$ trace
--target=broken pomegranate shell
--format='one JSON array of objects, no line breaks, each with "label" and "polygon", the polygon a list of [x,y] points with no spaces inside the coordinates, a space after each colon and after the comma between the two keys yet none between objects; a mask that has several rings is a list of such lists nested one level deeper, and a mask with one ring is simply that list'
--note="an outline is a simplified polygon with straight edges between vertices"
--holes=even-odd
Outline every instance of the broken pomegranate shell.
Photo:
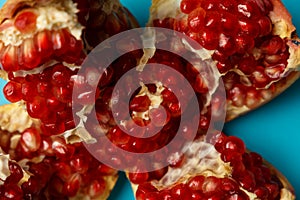
[{"label": "broken pomegranate shell", "polygon": [[[147,179],[137,179],[137,177],[145,177],[145,175],[140,173],[133,174],[129,173],[128,177],[132,182],[132,186],[137,200],[163,199],[193,199],[197,200],[204,199],[241,199],[245,200],[260,199],[295,199],[293,188],[284,176],[270,164],[265,161],[258,153],[247,151],[245,145],[242,140],[234,136],[227,136],[220,132],[216,132],[210,140],[199,139],[186,146],[183,155],[186,158],[177,166],[170,166],[166,169],[148,173]],[[158,173],[162,173],[159,177],[155,176]]]},{"label": "broken pomegranate shell", "polygon": [[[10,121],[1,121],[0,125],[1,129],[0,134],[0,160],[1,164],[0,171],[0,199],[80,199],[84,198],[93,199],[107,199],[117,180],[117,171],[101,163],[92,156],[89,153],[81,142],[67,143],[63,136],[54,136],[50,137],[43,135],[39,127],[39,123],[33,121],[19,105],[15,104],[0,106],[0,116],[2,120],[4,118]],[[18,112],[18,117],[14,116],[12,113]],[[7,122],[11,124],[7,128]],[[19,121],[14,121],[15,117]],[[8,117],[9,113],[12,114]]]},{"label": "broken pomegranate shell", "polygon": [[288,87],[299,77],[299,72],[296,72],[300,62],[300,43],[291,20],[291,16],[280,0],[252,0],[246,1],[242,0],[226,1],[226,2],[219,0],[214,1],[204,0],[199,1],[195,0],[154,0],[151,7],[150,19],[148,23],[149,26],[162,27],[172,29],[183,33],[200,43],[206,49],[210,52],[211,56],[215,61],[218,69],[222,76],[227,93],[227,121],[231,120],[238,116],[258,107],[269,101]]}]

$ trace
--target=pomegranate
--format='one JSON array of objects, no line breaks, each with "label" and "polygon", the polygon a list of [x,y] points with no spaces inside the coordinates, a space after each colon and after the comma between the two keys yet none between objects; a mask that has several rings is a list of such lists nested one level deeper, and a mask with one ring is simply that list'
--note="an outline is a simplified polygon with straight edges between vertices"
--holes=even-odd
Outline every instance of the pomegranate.
[{"label": "pomegranate", "polygon": [[224,82],[227,95],[227,121],[258,107],[267,102],[283,91],[299,77],[299,73],[295,72],[300,63],[299,44],[299,40],[296,35],[295,28],[292,24],[290,15],[280,0],[240,0],[226,1],[216,0],[212,1],[200,0],[154,0],[151,8],[150,21],[149,19],[148,26],[161,27],[175,30],[185,34],[201,44],[208,51],[215,62]]},{"label": "pomegranate", "polygon": [[[196,41],[187,42],[177,35],[158,38],[166,49],[146,48],[142,49],[134,47],[156,42],[147,33],[135,41],[131,39],[116,41],[114,52],[130,51],[117,58],[104,71],[102,66],[109,58],[106,51],[96,60],[85,60],[87,53],[93,54],[94,47],[110,36],[136,26],[134,18],[116,1],[52,1],[9,1],[1,11],[0,60],[9,81],[3,90],[6,98],[12,102],[23,102],[30,117],[38,120],[20,120],[26,123],[14,130],[14,118],[6,110],[8,120],[2,126],[12,129],[1,134],[1,146],[6,158],[6,174],[0,194],[21,198],[43,197],[58,198],[67,198],[88,196],[92,198],[105,195],[111,188],[110,180],[115,178],[115,171],[94,159],[108,160],[118,169],[125,165],[131,169],[128,175],[133,184],[139,184],[136,195],[138,199],[219,199],[224,196],[228,199],[277,199],[281,197],[294,199],[293,190],[286,180],[262,160],[258,154],[246,152],[244,143],[237,138],[214,133],[214,137],[209,139],[211,124],[223,120],[222,114],[225,101],[219,93],[222,76],[227,96],[227,121],[268,101],[291,84],[300,74],[293,72],[299,61],[298,39],[291,34],[294,30],[289,17],[283,17],[282,21],[275,20],[282,5],[277,1],[262,1],[232,2],[181,1],[174,10],[174,1],[154,1],[151,11],[150,25],[172,29],[183,33]],[[154,161],[140,156],[136,159],[127,153],[146,154],[156,150],[162,153],[153,157]],[[121,77],[133,70],[138,76]],[[90,155],[83,145],[97,154]],[[124,150],[125,154],[118,154],[118,148]],[[201,44],[204,48],[197,46],[197,42]],[[193,60],[184,59],[183,55]],[[171,48],[175,53],[166,50]],[[85,145],[82,141],[91,142]],[[96,79],[102,74],[100,81]]]},{"label": "pomegranate", "polygon": [[89,52],[102,41],[111,36],[122,31],[138,26],[137,22],[127,9],[122,6],[118,0],[110,1],[94,1],[68,0],[60,1],[56,0],[46,1],[7,1],[1,10],[0,21],[0,61],[4,71],[1,70],[2,78],[8,79],[9,81],[4,88],[4,95],[11,103],[22,101],[25,105],[30,116],[41,121],[41,125],[44,133],[49,135],[60,134],[75,128],[74,121],[72,114],[72,93],[74,82],[74,78],[84,59]]},{"label": "pomegranate", "polygon": [[[117,179],[117,171],[101,163],[92,156],[89,153],[81,142],[67,143],[63,136],[56,136],[49,137],[42,134],[39,128],[39,123],[28,117],[27,113],[16,104],[13,104],[0,107],[1,119],[11,113],[18,111],[18,117],[19,121],[15,124],[13,120],[9,122],[14,126],[6,127],[5,122],[1,122],[0,141],[1,152],[0,155],[1,164],[0,171],[1,176],[0,185],[0,199],[80,199],[84,198],[95,199],[106,199],[113,187]],[[16,116],[10,115],[10,120]]]},{"label": "pomegranate", "polygon": [[247,151],[245,145],[242,140],[234,136],[226,136],[219,131],[214,137],[207,141],[200,139],[186,147],[185,159],[180,164],[180,166],[170,166],[164,170],[160,177],[155,176],[158,171],[149,173],[146,179],[137,179],[137,177],[146,176],[139,174],[133,175],[129,174],[129,179],[133,182],[132,186],[137,200],[164,199],[235,199],[269,199],[295,199],[293,189],[286,179],[273,167],[268,163],[257,153]]}]

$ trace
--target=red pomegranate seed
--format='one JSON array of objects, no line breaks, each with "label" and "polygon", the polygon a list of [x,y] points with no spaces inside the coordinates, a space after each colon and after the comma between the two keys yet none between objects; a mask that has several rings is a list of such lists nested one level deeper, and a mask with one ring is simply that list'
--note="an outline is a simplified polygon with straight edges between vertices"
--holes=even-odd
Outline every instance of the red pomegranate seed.
[{"label": "red pomegranate seed", "polygon": [[189,14],[191,12],[200,5],[201,1],[197,0],[182,0],[180,4],[180,8],[183,13]]},{"label": "red pomegranate seed", "polygon": [[24,10],[26,11],[23,11],[17,15],[14,22],[14,26],[21,32],[25,34],[25,33],[34,32],[36,28],[36,23],[37,15],[33,12],[35,11],[28,10]]},{"label": "red pomegranate seed", "polygon": [[51,38],[51,32],[49,30],[45,30],[40,32],[39,32],[35,35],[34,42],[38,51],[42,56],[45,60],[46,59],[53,55],[54,50],[53,49],[53,44]]},{"label": "red pomegranate seed", "polygon": [[27,193],[28,194],[32,194],[34,195],[38,193],[40,188],[38,179],[35,177],[33,176],[29,178],[28,181],[24,182],[21,186],[21,187],[25,194]]},{"label": "red pomegranate seed", "polygon": [[255,177],[253,173],[247,170],[245,171],[238,177],[239,183],[243,188],[249,191],[253,191],[256,185]]},{"label": "red pomegranate seed", "polygon": [[220,191],[221,181],[219,178],[212,176],[207,176],[205,180],[202,187],[204,193],[215,192],[217,192],[219,189]]},{"label": "red pomegranate seed", "polygon": [[75,172],[82,174],[86,173],[89,168],[88,164],[89,162],[88,158],[84,155],[82,154],[78,154],[80,155],[76,155],[71,159],[70,164],[71,168],[72,166],[73,171],[77,171]]},{"label": "red pomegranate seed", "polygon": [[68,182],[65,182],[62,190],[63,194],[68,195],[66,196],[72,197],[76,195],[80,187],[81,180],[81,176],[77,173],[76,173],[72,175],[71,176],[67,181]]},{"label": "red pomegranate seed", "polygon": [[240,107],[244,105],[246,100],[246,91],[244,86],[240,84],[236,84],[229,92],[229,98],[235,106]]},{"label": "red pomegranate seed", "polygon": [[167,124],[170,120],[170,116],[169,112],[165,111],[167,110],[161,106],[157,108],[153,108],[149,110],[149,115],[151,122],[152,123],[156,126],[158,127],[162,127]]},{"label": "red pomegranate seed", "polygon": [[263,16],[258,19],[258,24],[260,28],[260,36],[265,36],[271,33],[272,29],[272,23],[269,17],[265,16]]},{"label": "red pomegranate seed", "polygon": [[199,7],[194,10],[188,15],[188,27],[189,27],[191,31],[196,32],[196,33],[201,31],[203,29],[206,12],[203,8]]},{"label": "red pomegranate seed", "polygon": [[188,190],[187,191],[187,186],[183,184],[179,184],[175,186],[171,189],[171,194],[175,199],[179,199],[183,197],[187,194]]},{"label": "red pomegranate seed", "polygon": [[8,164],[9,168],[10,174],[6,179],[4,184],[18,184],[18,183],[23,177],[23,172],[20,166],[15,162],[11,161],[10,160]]},{"label": "red pomegranate seed", "polygon": [[47,111],[47,107],[45,98],[44,98],[37,96],[36,97],[35,96],[31,102],[26,102],[26,107],[29,115],[34,118],[41,118],[45,115]]},{"label": "red pomegranate seed", "polygon": [[129,178],[131,182],[135,184],[139,184],[147,181],[149,177],[149,173],[147,172],[136,172],[132,173],[129,173]]},{"label": "red pomegranate seed", "polygon": [[4,188],[0,188],[3,192],[3,199],[8,200],[22,200],[23,198],[23,192],[20,187],[16,184],[9,184],[2,186]]},{"label": "red pomegranate seed", "polygon": [[37,88],[35,84],[35,82],[28,82],[30,81],[23,83],[22,86],[22,99],[26,101],[32,101],[35,96],[38,96],[38,93]]},{"label": "red pomegranate seed", "polygon": [[237,34],[238,30],[238,25],[237,27],[238,22],[236,16],[233,15],[233,14],[226,12],[221,12],[222,17],[221,18],[221,24],[220,24],[222,28],[222,33],[227,35],[234,36]]},{"label": "red pomegranate seed", "polygon": [[262,52],[268,54],[268,55],[272,55],[276,54],[283,48],[284,44],[284,43],[283,39],[278,36],[274,36],[269,40],[265,40],[267,41],[263,42],[260,48],[261,48]]},{"label": "red pomegranate seed", "polygon": [[12,81],[10,81],[4,86],[3,91],[4,95],[7,100],[13,103],[17,102],[21,100],[22,100],[22,90],[21,92],[22,85],[19,83]]},{"label": "red pomegranate seed", "polygon": [[41,144],[41,138],[40,133],[36,130],[38,129],[33,128],[29,128],[25,130],[21,135],[20,143],[23,147],[25,149],[31,152],[35,152],[36,151],[40,148]]},{"label": "red pomegranate seed", "polygon": [[223,178],[221,181],[221,188],[223,191],[227,191],[231,192],[233,191],[237,191],[239,190],[239,186],[237,182],[234,180],[230,178]]},{"label": "red pomegranate seed", "polygon": [[240,34],[235,37],[235,45],[237,49],[237,51],[238,53],[243,54],[247,52],[252,50],[254,48],[255,44],[254,38],[252,36],[245,34]]},{"label": "red pomegranate seed", "polygon": [[256,21],[254,22],[246,18],[240,18],[238,22],[240,28],[242,32],[243,33],[249,35],[254,38],[258,36],[259,34],[259,26]]},{"label": "red pomegranate seed", "polygon": [[92,197],[97,197],[104,193],[106,189],[106,184],[104,180],[103,179],[100,179],[92,181],[90,185],[88,190],[88,194]]},{"label": "red pomegranate seed", "polygon": [[241,58],[241,59],[238,64],[238,68],[247,75],[249,75],[254,71],[256,66],[257,66],[257,62],[254,57],[253,55],[249,55],[249,56]]},{"label": "red pomegranate seed", "polygon": [[250,77],[250,79],[251,79],[254,86],[258,88],[264,88],[270,81],[269,77],[265,74],[265,71],[263,67],[261,66],[257,66],[253,72],[252,73]]},{"label": "red pomegranate seed", "polygon": [[207,28],[203,28],[199,33],[199,38],[198,40],[201,45],[202,46],[207,49],[209,50],[213,50],[217,48],[219,44],[219,40],[220,36],[219,33],[214,30],[213,30]]},{"label": "red pomegranate seed", "polygon": [[244,142],[240,139],[234,136],[228,136],[224,145],[225,145],[225,149],[226,149],[242,154],[245,152],[246,148]]},{"label": "red pomegranate seed", "polygon": [[15,71],[19,70],[20,66],[17,64],[18,58],[18,51],[17,47],[13,46],[9,46],[4,49],[0,60],[4,70],[7,71]]},{"label": "red pomegranate seed", "polygon": [[221,54],[223,54],[227,56],[229,56],[235,53],[236,51],[235,42],[233,38],[234,37],[227,36],[223,34],[221,34],[220,37],[218,50],[219,50]]},{"label": "red pomegranate seed", "polygon": [[151,105],[151,102],[148,96],[144,95],[142,96],[137,96],[133,98],[130,102],[130,105],[129,106],[131,111],[142,112],[144,112],[148,110],[150,105]]},{"label": "red pomegranate seed", "polygon": [[219,24],[220,26],[222,16],[221,16],[220,12],[214,11],[208,11],[207,13],[206,11],[205,23],[205,27],[209,28],[210,29],[215,29],[216,32],[219,32],[220,27]]},{"label": "red pomegranate seed", "polygon": [[260,187],[254,190],[254,192],[257,196],[258,198],[263,199],[268,199],[269,195],[269,193],[268,189],[262,186],[263,187]]},{"label": "red pomegranate seed", "polygon": [[245,2],[240,2],[237,7],[237,10],[239,14],[248,18],[252,18],[258,16],[260,16],[261,15],[259,7],[255,3],[254,1],[247,1]]},{"label": "red pomegranate seed", "polygon": [[260,96],[256,89],[252,88],[249,88],[246,95],[246,106],[250,108],[255,108],[260,100]]},{"label": "red pomegranate seed", "polygon": [[205,179],[205,177],[203,176],[197,176],[193,177],[193,178],[189,180],[187,184],[190,190],[198,191],[202,191],[204,189],[202,189]]},{"label": "red pomegranate seed", "polygon": [[22,65],[23,70],[24,69],[30,70],[35,68],[38,67],[41,62],[41,58],[42,60],[40,53],[38,52],[33,40],[30,38],[24,40],[20,47],[20,52],[19,59],[21,60],[17,61]]}]

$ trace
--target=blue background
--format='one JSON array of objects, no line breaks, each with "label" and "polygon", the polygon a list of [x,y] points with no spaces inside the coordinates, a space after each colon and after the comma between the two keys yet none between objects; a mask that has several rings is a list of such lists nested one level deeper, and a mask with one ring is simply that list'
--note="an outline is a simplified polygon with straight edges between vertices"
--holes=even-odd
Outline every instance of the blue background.
[{"label": "blue background", "polygon": [[[243,139],[250,150],[258,152],[284,174],[290,181],[294,187],[298,197],[300,197],[300,140],[300,80],[286,91],[271,102],[260,108],[225,125],[224,130],[227,134],[236,135]],[[144,26],[148,18],[149,14],[148,8],[149,8],[151,1],[149,0],[121,0],[139,21],[141,26]],[[115,188],[112,193],[110,200],[134,200],[129,183],[125,177],[124,173],[120,173],[120,177]],[[299,0],[283,0],[283,2],[293,16],[293,22],[300,31],[300,25],[299,6]],[[0,103],[5,103],[4,97],[0,95]],[[4,82],[0,82],[0,90],[3,86]],[[0,0],[0,6],[5,2]]]}]

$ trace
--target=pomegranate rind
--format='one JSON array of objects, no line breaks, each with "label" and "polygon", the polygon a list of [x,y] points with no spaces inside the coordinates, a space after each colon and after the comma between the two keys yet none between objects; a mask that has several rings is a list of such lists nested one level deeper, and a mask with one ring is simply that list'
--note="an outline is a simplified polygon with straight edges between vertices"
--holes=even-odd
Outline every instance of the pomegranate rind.
[{"label": "pomegranate rind", "polygon": [[[271,0],[272,5],[273,3],[274,9],[268,14],[271,20],[273,25],[273,34],[278,35],[282,38],[286,38],[289,49],[290,55],[288,59],[288,63],[285,71],[281,79],[273,83],[276,89],[272,93],[268,98],[264,99],[257,103],[257,105],[250,108],[246,106],[238,107],[234,106],[230,101],[228,101],[227,108],[226,121],[232,120],[248,112],[257,108],[270,101],[284,91],[296,81],[300,76],[300,72],[298,72],[300,64],[300,48],[299,44],[300,40],[295,33],[296,29],[292,22],[292,16],[280,0]],[[158,0],[152,0],[152,4],[150,10],[150,18],[148,22],[148,26],[152,26],[153,19],[163,19],[169,17],[179,19],[186,16],[180,11],[180,4],[181,0],[170,0],[166,1]],[[263,89],[269,89],[267,87]]]}]

